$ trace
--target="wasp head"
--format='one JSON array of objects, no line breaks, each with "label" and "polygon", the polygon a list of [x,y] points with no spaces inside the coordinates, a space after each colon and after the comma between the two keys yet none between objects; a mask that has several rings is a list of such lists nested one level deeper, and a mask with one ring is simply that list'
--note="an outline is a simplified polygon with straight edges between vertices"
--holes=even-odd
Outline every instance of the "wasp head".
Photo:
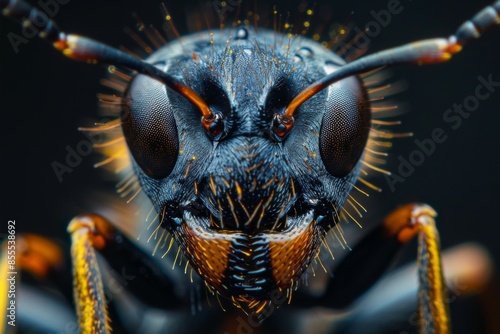
[{"label": "wasp head", "polygon": [[132,80],[126,93],[126,105],[122,112],[123,130],[141,186],[161,214],[163,227],[172,233],[191,265],[211,288],[236,302],[254,305],[271,300],[272,294],[286,295],[297,283],[319,251],[319,247],[325,234],[338,220],[338,213],[357,176],[359,164],[369,133],[370,116],[366,93],[359,79],[352,77],[340,81],[317,93],[297,109],[290,123],[280,122],[292,100],[310,84],[331,73],[344,64],[343,60],[313,41],[297,37],[292,39],[275,32],[255,31],[247,26],[215,33],[210,36],[206,33],[189,36],[158,50],[147,61],[176,78],[199,95],[210,109],[217,120],[214,127],[204,126],[196,107],[175,91],[145,75],[138,75]]}]

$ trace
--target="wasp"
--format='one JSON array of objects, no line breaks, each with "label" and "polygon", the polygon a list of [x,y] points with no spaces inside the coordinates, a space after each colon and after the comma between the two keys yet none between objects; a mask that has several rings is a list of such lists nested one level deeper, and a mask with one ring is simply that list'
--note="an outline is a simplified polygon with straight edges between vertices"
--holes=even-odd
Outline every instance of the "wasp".
[{"label": "wasp", "polygon": [[[263,322],[272,327],[272,316],[279,307],[290,304],[305,308],[342,309],[352,304],[378,279],[402,245],[419,234],[421,280],[420,325],[425,332],[445,333],[449,331],[434,210],[426,205],[412,204],[398,208],[357,243],[332,273],[321,293],[308,291],[305,277],[323,265],[320,254],[330,251],[328,235],[344,247],[350,247],[340,221],[367,210],[354,194],[367,194],[355,181],[367,188],[379,189],[366,178],[373,172],[381,173],[392,188],[406,182],[402,172],[391,174],[378,165],[388,139],[398,136],[384,127],[397,124],[384,118],[392,109],[377,92],[384,88],[373,83],[380,68],[409,63],[422,65],[444,62],[498,21],[499,3],[488,6],[446,38],[425,40],[365,56],[353,55],[349,61],[327,50],[313,39],[279,30],[265,30],[245,20],[233,26],[184,36],[164,46],[154,30],[148,30],[150,42],[161,46],[144,61],[134,55],[82,36],[67,34],[38,10],[22,1],[3,1],[3,14],[24,22],[24,26],[38,28],[38,33],[66,56],[89,63],[105,63],[115,79],[107,85],[120,92],[99,97],[102,103],[115,111],[117,118],[86,129],[90,139],[107,159],[99,163],[124,177],[117,186],[129,203],[144,195],[149,203],[146,220],[157,257],[168,257],[185,271],[196,286],[204,287],[207,298],[225,308],[241,309],[250,316],[247,322],[236,316],[214,330],[249,330]],[[113,270],[123,274],[121,284],[141,302],[171,312],[201,302],[200,292],[187,293],[177,286],[182,279],[163,270],[160,262],[131,241],[123,222],[115,222],[105,213],[79,215],[67,227],[72,237],[73,284],[80,331],[105,332],[110,330],[110,314],[125,312],[119,298],[106,297],[106,270],[97,262],[97,250]],[[430,137],[414,143],[422,151],[399,160],[407,170],[418,167],[415,159],[445,141],[446,132],[432,131]],[[67,148],[66,166],[57,161],[50,166],[57,175],[66,177],[85,153],[82,145]],[[479,79],[481,97],[494,92],[495,82],[492,75]],[[468,118],[466,113],[445,110],[443,116],[454,127]],[[218,313],[209,311],[201,316],[227,319]],[[92,133],[97,133],[105,139],[99,142]],[[177,317],[176,321],[191,319],[185,315]],[[391,4],[393,16],[400,10]],[[44,244],[39,239],[31,244]],[[278,16],[275,23],[282,27]]]}]

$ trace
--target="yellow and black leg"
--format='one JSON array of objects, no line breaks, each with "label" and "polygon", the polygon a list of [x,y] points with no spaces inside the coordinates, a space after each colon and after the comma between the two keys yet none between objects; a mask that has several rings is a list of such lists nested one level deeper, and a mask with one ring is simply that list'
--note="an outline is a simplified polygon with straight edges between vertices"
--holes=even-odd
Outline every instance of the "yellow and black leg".
[{"label": "yellow and black leg", "polygon": [[104,217],[94,214],[89,214],[76,217],[69,223],[68,230],[72,238],[71,256],[73,264],[73,275],[75,302],[79,320],[81,333],[106,333],[110,331],[110,324],[106,302],[105,286],[97,260],[97,253],[99,253],[119,279],[117,281],[125,287],[127,291],[149,306],[165,309],[178,309],[189,306],[189,303],[180,299],[175,288],[175,284],[171,278],[161,270],[150,256],[141,250],[125,236],[117,230]]},{"label": "yellow and black leg", "polygon": [[387,237],[397,240],[399,244],[403,245],[407,243],[416,236],[418,236],[418,256],[417,260],[419,284],[419,316],[420,328],[423,333],[450,333],[449,317],[448,306],[446,302],[447,291],[444,282],[442,268],[439,235],[435,223],[436,212],[430,206],[423,204],[411,204],[398,208],[385,218],[382,228],[383,228]]},{"label": "yellow and black leg", "polygon": [[441,263],[439,247],[439,237],[435,225],[434,218],[436,214],[432,208],[423,204],[410,204],[398,208],[388,215],[378,227],[367,235],[342,261],[335,269],[325,293],[321,298],[320,304],[326,307],[343,309],[349,306],[372,286],[382,275],[392,263],[399,250],[413,238],[418,236],[419,252],[418,258],[419,278],[419,316],[423,333],[449,333],[449,321],[446,300],[446,288],[444,284]]},{"label": "yellow and black leg", "polygon": [[68,227],[68,231],[71,235],[72,242],[71,251],[71,256],[73,264],[74,293],[80,329],[80,333],[109,333],[111,328],[108,314],[101,274],[97,263],[97,259],[95,250],[105,247],[105,240],[109,237],[110,231],[107,224],[103,224],[102,220],[95,216],[88,215],[75,218],[71,222]]}]

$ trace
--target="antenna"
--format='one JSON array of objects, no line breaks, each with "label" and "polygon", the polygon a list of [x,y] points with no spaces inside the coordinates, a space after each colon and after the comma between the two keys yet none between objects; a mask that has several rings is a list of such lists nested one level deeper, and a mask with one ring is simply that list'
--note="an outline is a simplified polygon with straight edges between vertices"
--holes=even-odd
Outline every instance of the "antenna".
[{"label": "antenna", "polygon": [[470,20],[465,22],[459,27],[455,33],[448,38],[439,38],[420,41],[412,43],[366,56],[345,65],[339,68],[334,72],[315,82],[306,88],[295,97],[282,114],[280,113],[275,114],[273,120],[273,128],[281,131],[275,131],[278,136],[284,137],[293,126],[293,115],[297,108],[313,96],[327,87],[345,78],[370,71],[380,67],[397,65],[406,63],[422,65],[443,62],[449,60],[452,56],[460,51],[467,42],[477,38],[488,29],[495,25],[500,24],[500,1],[494,2],[494,4],[483,9],[479,12]]},{"label": "antenna", "polygon": [[163,83],[170,88],[181,95],[198,108],[202,116],[202,123],[206,130],[210,132],[217,128],[221,121],[220,117],[214,114],[202,98],[193,90],[180,82],[173,77],[157,68],[155,66],[115,48],[86,37],[66,33],[61,31],[55,22],[52,20],[43,12],[23,1],[17,0],[0,0],[0,10],[4,16],[8,17],[20,22],[25,27],[39,30],[39,37],[52,43],[54,47],[62,52],[67,57],[92,64],[103,63],[116,66],[122,66],[136,71],[141,74],[148,76]]}]

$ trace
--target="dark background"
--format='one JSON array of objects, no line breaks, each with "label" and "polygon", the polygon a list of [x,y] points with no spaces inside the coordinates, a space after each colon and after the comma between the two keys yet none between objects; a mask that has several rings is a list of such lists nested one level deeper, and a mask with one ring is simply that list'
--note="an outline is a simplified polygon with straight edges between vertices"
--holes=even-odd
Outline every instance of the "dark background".
[{"label": "dark background", "polygon": [[[80,204],[90,189],[103,188],[111,191],[114,185],[109,181],[102,182],[102,173],[91,166],[100,159],[93,155],[84,157],[83,163],[70,174],[65,174],[62,184],[58,181],[51,166],[54,161],[64,163],[67,144],[73,148],[86,137],[76,130],[79,126],[91,124],[98,119],[96,93],[104,90],[99,83],[106,69],[68,60],[41,40],[34,38],[26,45],[21,45],[19,54],[14,53],[6,37],[7,32],[21,33],[18,26],[2,18],[0,22],[0,103],[1,215],[2,227],[8,219],[16,219],[18,232],[30,231],[58,237],[66,242],[65,228],[68,221],[83,209]],[[495,29],[468,46],[451,61],[445,64],[423,67],[411,66],[392,69],[394,80],[404,80],[410,88],[394,97],[406,105],[409,112],[399,117],[403,122],[401,131],[413,131],[416,139],[428,138],[433,129],[443,126],[449,138],[403,183],[397,184],[395,193],[390,191],[382,177],[373,180],[385,190],[380,194],[372,194],[369,217],[380,217],[398,204],[421,200],[432,205],[439,213],[438,223],[444,248],[468,241],[475,241],[485,246],[493,255],[498,266],[500,262],[500,220],[497,206],[500,198],[500,131],[500,87],[455,131],[442,121],[443,113],[455,103],[462,103],[465,97],[473,94],[478,82],[477,77],[492,74],[494,80],[500,81],[500,29]],[[162,24],[158,1],[139,2],[118,0],[100,1],[73,0],[61,7],[55,19],[63,30],[92,37],[115,46],[124,45],[134,49],[135,45],[123,31],[124,26],[135,26],[131,13],[135,10],[146,23]],[[491,1],[453,1],[407,0],[402,2],[403,12],[393,16],[391,23],[371,42],[371,52],[424,38],[449,36],[464,21]],[[344,21],[349,18],[361,27],[373,19],[369,12],[387,8],[387,0],[365,1],[318,1],[317,12],[331,16],[331,21]],[[415,147],[412,137],[395,141],[388,167],[396,171],[398,154],[407,157]],[[168,6],[181,33],[186,30],[185,19],[187,11],[193,8],[186,1],[184,5],[169,2]],[[295,13],[297,7],[294,2],[277,2],[280,8]]]}]

